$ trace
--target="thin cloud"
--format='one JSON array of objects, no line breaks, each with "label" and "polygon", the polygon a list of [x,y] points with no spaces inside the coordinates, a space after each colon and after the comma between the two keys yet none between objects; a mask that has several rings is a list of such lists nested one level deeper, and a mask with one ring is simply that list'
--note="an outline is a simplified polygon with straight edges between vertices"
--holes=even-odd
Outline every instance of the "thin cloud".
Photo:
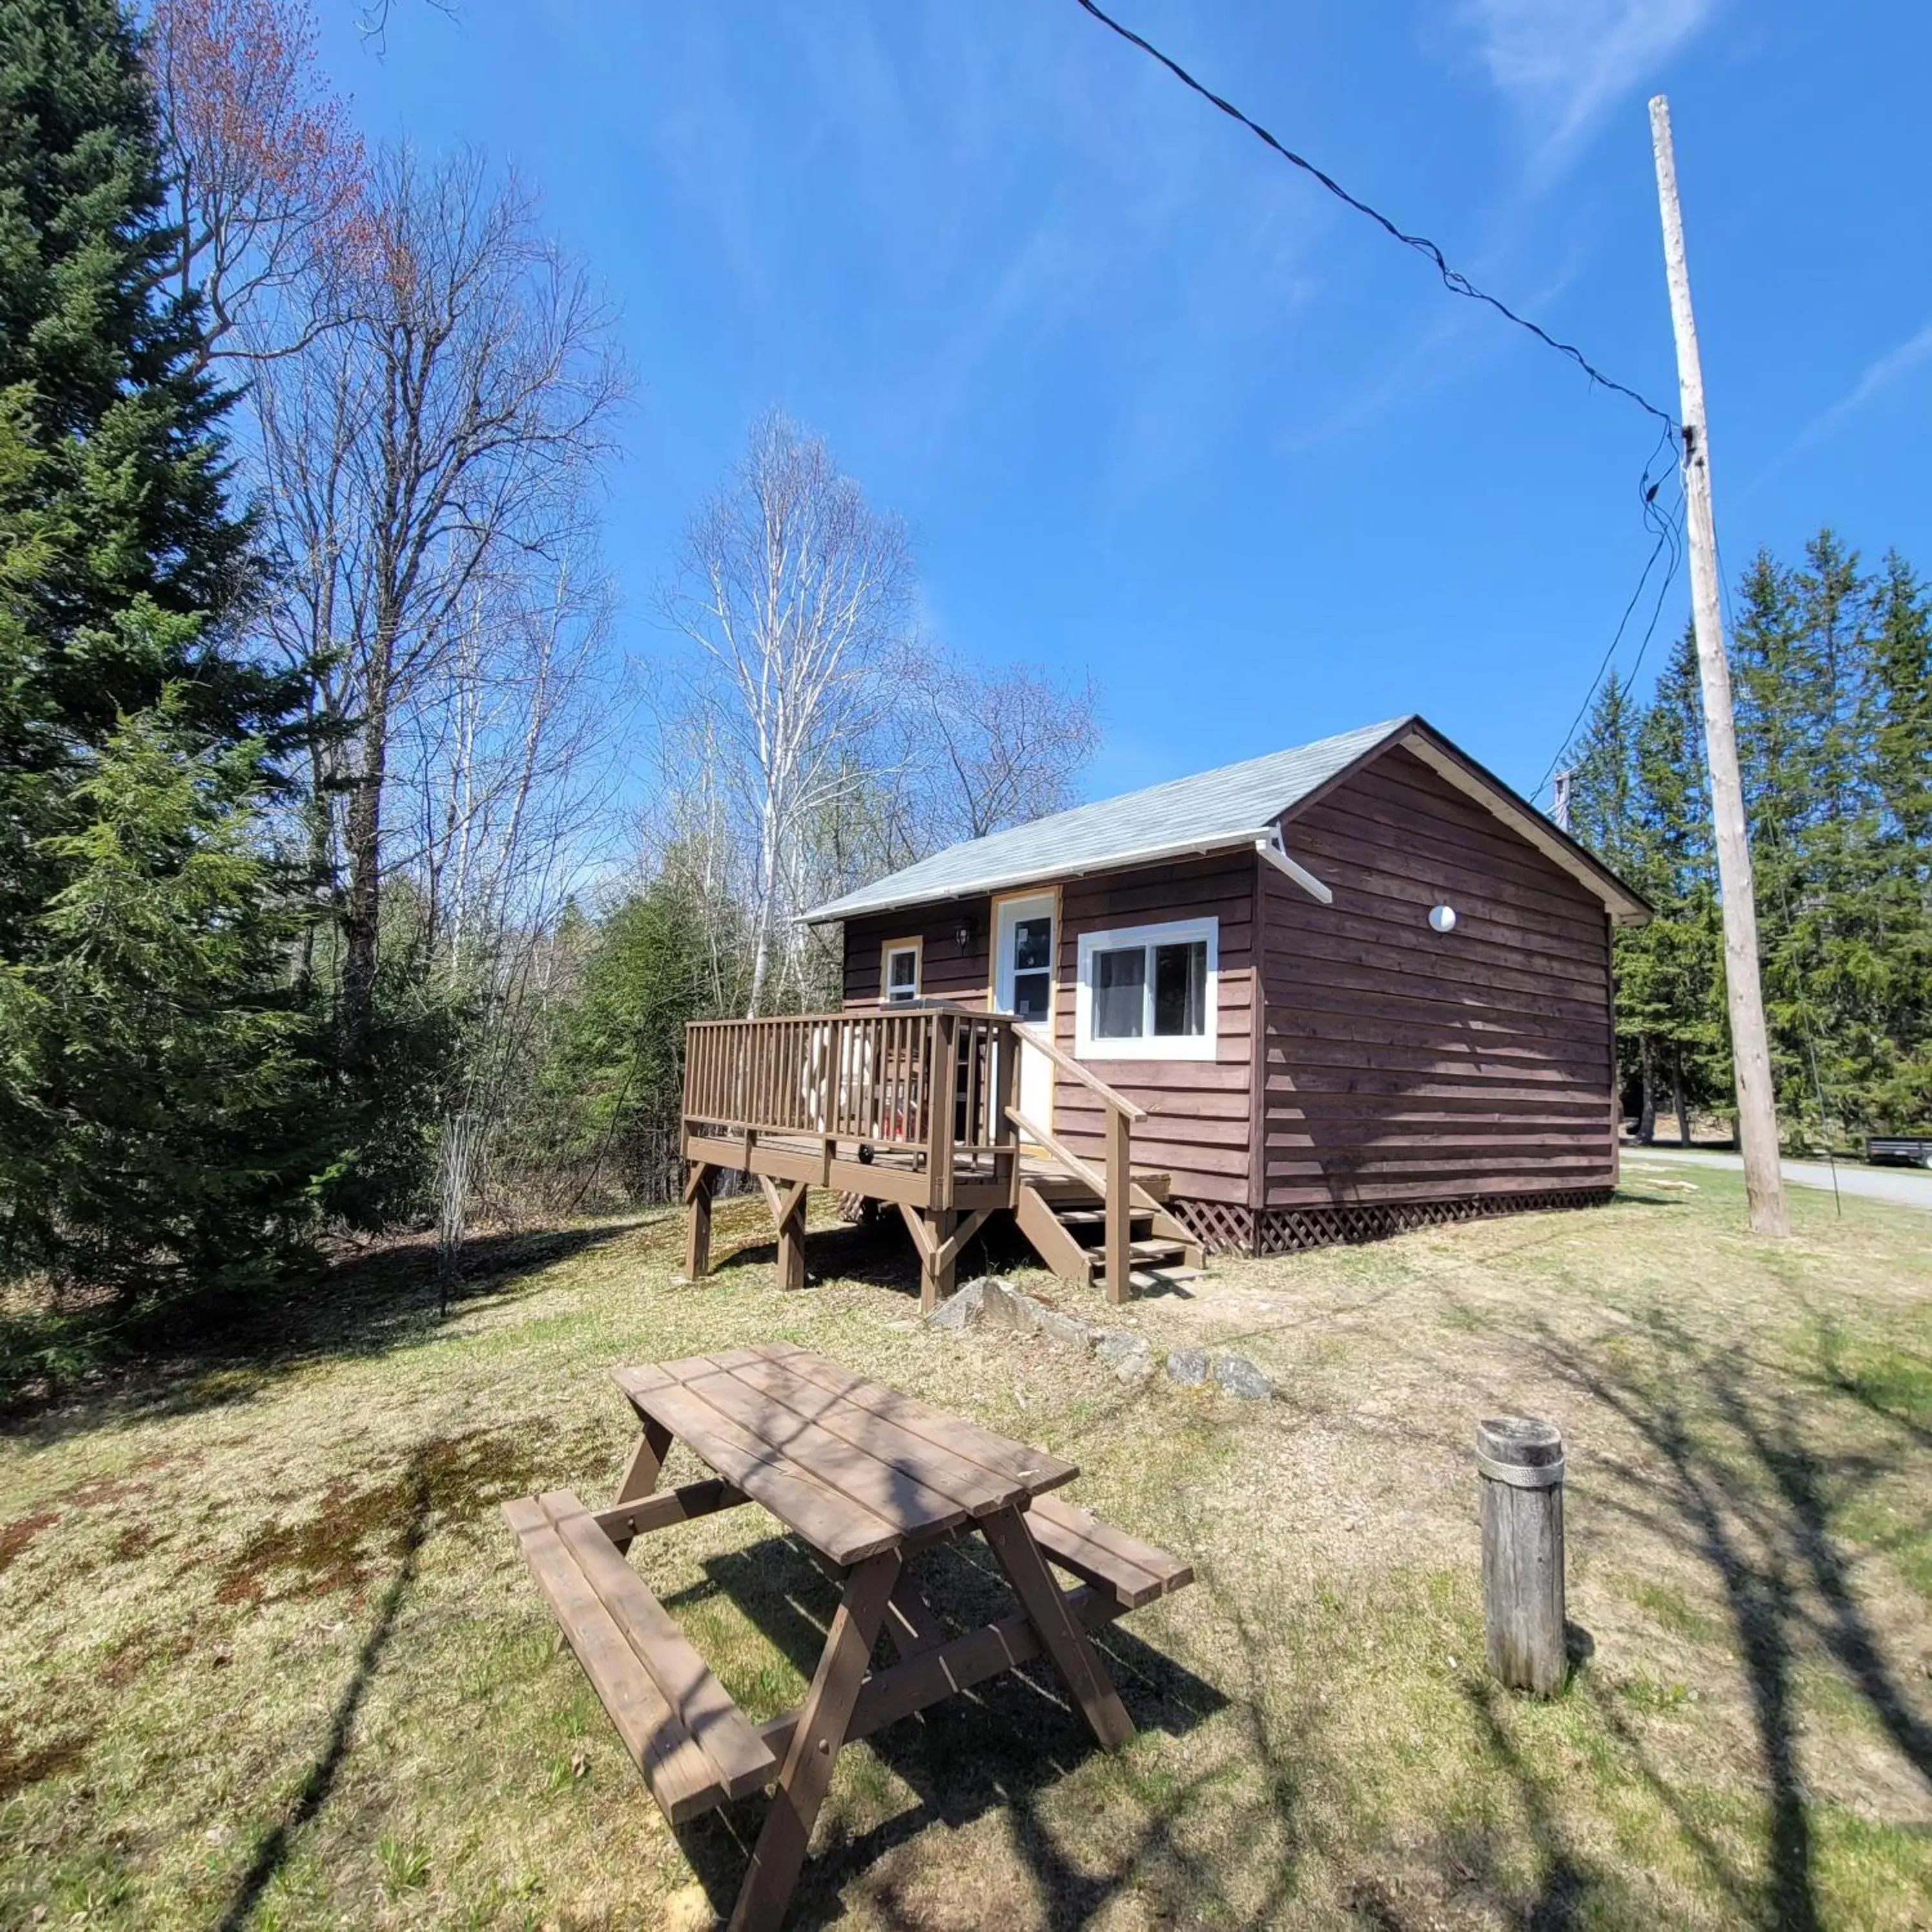
[{"label": "thin cloud", "polygon": [[1814,417],[1799,432],[1785,454],[1792,454],[1826,436],[1886,389],[1932,357],[1932,321],[1929,321],[1915,334],[1868,364],[1853,386],[1844,396]]},{"label": "thin cloud", "polygon": [[1639,84],[1705,26],[1721,0],[1465,0],[1462,17],[1476,38],[1484,63],[1496,87],[1514,99],[1525,115],[1545,166],[1559,166],[1573,154],[1606,110]]}]

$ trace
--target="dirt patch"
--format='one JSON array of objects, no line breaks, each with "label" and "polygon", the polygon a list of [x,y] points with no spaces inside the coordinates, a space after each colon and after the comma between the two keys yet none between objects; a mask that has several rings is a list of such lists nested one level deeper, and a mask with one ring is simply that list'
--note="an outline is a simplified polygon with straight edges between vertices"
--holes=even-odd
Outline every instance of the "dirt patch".
[{"label": "dirt patch", "polygon": [[28,1547],[40,1532],[57,1520],[59,1512],[52,1509],[37,1511],[0,1528],[0,1572],[4,1572]]},{"label": "dirt patch", "polygon": [[217,1600],[228,1605],[311,1598],[360,1589],[376,1574],[399,1561],[412,1537],[431,1525],[467,1522],[494,1502],[555,1483],[560,1468],[568,1466],[570,1444],[560,1442],[554,1429],[504,1428],[467,1430],[427,1443],[389,1480],[365,1486],[338,1476],[322,1491],[313,1514],[265,1524],[224,1567],[216,1590]]},{"label": "dirt patch", "polygon": [[162,1662],[177,1662],[194,1653],[196,1642],[191,1631],[166,1632],[161,1626],[147,1624],[116,1642],[97,1672],[100,1682],[116,1690],[124,1690],[136,1681],[150,1665]]},{"label": "dirt patch", "polygon": [[0,1803],[31,1786],[76,1767],[85,1755],[92,1739],[85,1735],[75,1732],[58,1736],[30,1750],[20,1748],[17,1727],[10,1722],[0,1722]]},{"label": "dirt patch", "polygon": [[136,1561],[148,1554],[159,1542],[160,1538],[151,1526],[137,1523],[123,1528],[109,1550],[110,1561],[118,1563]]}]

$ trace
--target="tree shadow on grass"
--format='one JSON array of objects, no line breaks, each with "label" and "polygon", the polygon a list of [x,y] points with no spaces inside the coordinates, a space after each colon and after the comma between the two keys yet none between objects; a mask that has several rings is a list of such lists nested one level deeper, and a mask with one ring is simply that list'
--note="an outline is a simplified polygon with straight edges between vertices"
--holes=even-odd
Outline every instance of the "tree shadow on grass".
[{"label": "tree shadow on grass", "polygon": [[[428,1235],[388,1243],[270,1288],[188,1296],[128,1310],[109,1304],[40,1309],[0,1317],[0,1428],[30,1427],[43,1438],[89,1431],[112,1416],[183,1414],[248,1398],[276,1378],[320,1362],[381,1355],[433,1341],[442,1328],[435,1240]],[[638,1230],[635,1220],[562,1229],[481,1235],[465,1244],[461,1275],[448,1291],[449,1313],[527,1292],[541,1272],[572,1256]]]},{"label": "tree shadow on grass", "polygon": [[[1676,1817],[1712,1876],[1751,1924],[1808,1932],[1820,1925],[1813,1814],[1799,1760],[1796,1670],[1804,1659],[1822,1654],[1834,1663],[1900,1756],[1932,1786],[1932,1730],[1916,1714],[1853,1584],[1852,1562],[1834,1524],[1871,1485],[1896,1471],[1898,1456],[1826,1445],[1792,1393],[1798,1377],[1728,1349],[1706,1348],[1671,1316],[1652,1318],[1648,1365],[1542,1334],[1539,1350],[1552,1367],[1623,1420],[1653,1454],[1642,1468],[1603,1462],[1604,1504],[1688,1544],[1721,1586],[1744,1671],[1760,1751],[1760,1789],[1767,1810],[1766,1875],[1760,1883],[1739,1870],[1690,1822],[1688,1805],[1646,1761],[1643,1776]],[[1916,1426],[1868,1402],[1864,1413],[1912,1441]],[[1832,1382],[1830,1364],[1814,1387]]]},{"label": "tree shadow on grass", "polygon": [[[914,1790],[917,1802],[849,1837],[834,1822],[832,1840],[808,1861],[786,1923],[801,1928],[826,1925],[842,1915],[841,1894],[899,1847],[937,1825],[958,1829],[995,1808],[1007,1813],[1012,1840],[1054,1923],[1084,1923],[1123,1889],[1138,1886],[1156,1896],[1172,1887],[1173,1910],[1193,1911],[1217,1880],[1173,1840],[1174,1819],[1199,1798],[1203,1776],[1174,1784],[1153,1779],[1132,1848],[1105,1873],[1082,1869],[1067,1855],[1046,1814],[1051,1790],[1100,1750],[1049,1664],[1038,1659],[875,1732],[858,1744]],[[777,1536],[706,1560],[704,1582],[664,1599],[671,1612],[700,1597],[726,1594],[807,1681],[816,1668],[840,1592],[799,1544]],[[1181,1735],[1226,1707],[1229,1700],[1211,1685],[1117,1624],[1093,1634],[1094,1646],[1140,1727]],[[952,1635],[1010,1614],[1014,1600],[988,1551],[964,1540],[916,1555],[908,1566]],[[763,1820],[766,1801],[758,1798],[725,1808],[678,1830],[681,1846],[716,1908],[728,1915]],[[889,1926],[916,1923],[888,1878],[873,1881],[868,1900]],[[882,1637],[875,1664],[896,1658]]]},{"label": "tree shadow on grass", "polygon": [[262,1837],[248,1866],[238,1879],[218,1924],[219,1932],[238,1932],[247,1924],[266,1888],[286,1863],[303,1828],[317,1816],[330,1797],[348,1748],[356,1715],[392,1636],[405,1595],[414,1581],[420,1550],[428,1533],[432,1515],[432,1486],[422,1452],[412,1459],[407,1481],[411,1501],[398,1567],[378,1601],[375,1618],[338,1699],[319,1749],[286,1815]]}]

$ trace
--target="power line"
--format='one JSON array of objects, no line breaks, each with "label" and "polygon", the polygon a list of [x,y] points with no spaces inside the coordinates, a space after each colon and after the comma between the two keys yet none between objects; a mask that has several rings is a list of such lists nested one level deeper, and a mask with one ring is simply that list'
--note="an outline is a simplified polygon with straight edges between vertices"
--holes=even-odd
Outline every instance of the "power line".
[{"label": "power line", "polygon": [[1651,645],[1668,591],[1677,574],[1682,558],[1682,542],[1677,506],[1660,507],[1656,500],[1663,479],[1651,482],[1651,473],[1658,457],[1671,439],[1668,430],[1661,435],[1647,463],[1640,485],[1644,520],[1656,533],[1655,542],[1592,682],[1532,798],[1539,797],[1570,747],[1614,659],[1633,614],[1660,556],[1669,551],[1669,562],[1658,588],[1642,641],[1628,676],[1634,682]]},{"label": "power line", "polygon": [[1380,226],[1394,239],[1428,258],[1450,291],[1487,306],[1580,368],[1592,382],[1630,400],[1665,426],[1666,434],[1676,437],[1681,428],[1676,418],[1633,388],[1605,375],[1576,346],[1551,336],[1544,328],[1472,282],[1449,264],[1439,246],[1426,236],[1407,232],[1385,214],[1352,194],[1306,157],[1287,147],[1264,127],[1198,80],[1180,64],[1136,32],[1110,16],[1092,0],[1077,0],[1077,4],[1108,29],[1162,65],[1183,84],[1251,132],[1280,157],[1313,178],[1331,195]]}]

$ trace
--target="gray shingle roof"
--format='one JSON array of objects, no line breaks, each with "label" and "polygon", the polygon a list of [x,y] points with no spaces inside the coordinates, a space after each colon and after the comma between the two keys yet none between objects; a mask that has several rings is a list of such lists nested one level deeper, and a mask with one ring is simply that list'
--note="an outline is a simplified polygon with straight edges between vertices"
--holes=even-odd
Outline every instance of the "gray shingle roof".
[{"label": "gray shingle roof", "polygon": [[950,848],[805,914],[806,922],[818,923],[922,903],[984,892],[1179,852],[1229,847],[1254,838],[1289,807],[1414,722],[1404,717],[1074,808]]}]

